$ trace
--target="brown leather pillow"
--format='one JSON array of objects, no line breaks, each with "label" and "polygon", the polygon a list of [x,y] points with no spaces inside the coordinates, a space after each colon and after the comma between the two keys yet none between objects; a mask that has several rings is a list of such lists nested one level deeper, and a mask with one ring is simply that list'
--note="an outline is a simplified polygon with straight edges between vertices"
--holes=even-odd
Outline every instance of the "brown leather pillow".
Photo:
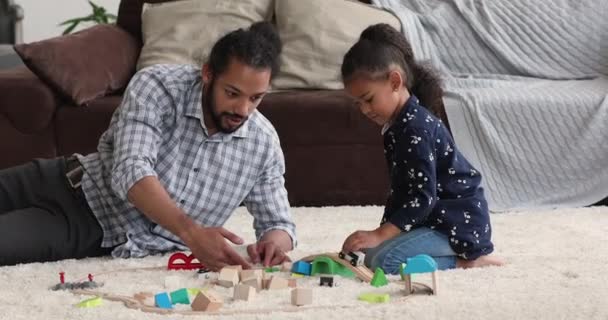
[{"label": "brown leather pillow", "polygon": [[57,37],[33,43],[16,45],[15,49],[29,69],[50,86],[62,95],[70,99],[77,105],[85,105],[90,101],[125,88],[134,72],[140,49],[138,41],[126,31],[114,25],[98,25],[67,36]]}]

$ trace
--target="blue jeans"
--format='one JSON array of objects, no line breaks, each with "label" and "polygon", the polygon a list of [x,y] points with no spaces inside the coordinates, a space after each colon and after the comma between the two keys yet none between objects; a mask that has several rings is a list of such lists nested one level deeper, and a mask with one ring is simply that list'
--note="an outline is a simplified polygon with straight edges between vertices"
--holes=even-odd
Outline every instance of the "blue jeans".
[{"label": "blue jeans", "polygon": [[448,237],[440,232],[425,227],[421,227],[410,231],[402,233],[397,236],[382,243],[376,247],[368,249],[365,253],[365,265],[374,270],[378,267],[382,268],[386,274],[398,274],[401,263],[404,263],[409,258],[419,254],[426,254],[434,258],[440,270],[456,268],[457,256],[450,246]]}]

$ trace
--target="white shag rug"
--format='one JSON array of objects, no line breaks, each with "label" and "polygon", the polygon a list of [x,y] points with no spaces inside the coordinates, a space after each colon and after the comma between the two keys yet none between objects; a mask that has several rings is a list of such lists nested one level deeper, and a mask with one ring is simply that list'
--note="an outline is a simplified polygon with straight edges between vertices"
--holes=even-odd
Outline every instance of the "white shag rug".
[{"label": "white shag rug", "polygon": [[[165,278],[171,274],[184,287],[200,287],[205,279],[198,279],[194,272],[147,271],[102,273],[117,269],[166,265],[168,256],[120,260],[102,258],[31,264],[0,268],[0,319],[24,320],[43,319],[243,319],[508,319],[608,319],[608,207],[531,212],[517,212],[492,215],[496,254],[504,257],[508,264],[503,267],[443,271],[439,273],[439,296],[416,296],[402,303],[377,304],[371,305],[356,299],[360,292],[387,292],[394,299],[400,297],[403,288],[396,284],[378,288],[351,279],[340,279],[339,287],[331,288],[318,286],[318,277],[301,280],[300,285],[313,287],[313,304],[321,308],[301,310],[295,313],[275,312],[267,314],[246,314],[210,316],[164,315],[152,314],[126,308],[121,302],[104,301],[102,306],[87,309],[77,308],[73,305],[87,298],[63,291],[51,291],[47,288],[57,283],[59,271],[66,271],[66,281],[85,280],[88,273],[97,274],[94,280],[105,283],[101,291],[129,295],[140,291],[159,292],[176,290],[180,288],[165,288]],[[305,255],[339,250],[343,240],[349,233],[357,229],[369,229],[376,226],[382,214],[382,207],[327,207],[323,208],[294,208],[293,212],[298,230],[300,245],[291,255],[294,260]],[[253,302],[233,302],[231,289],[217,289],[225,299],[223,310],[249,310],[290,307],[290,290],[260,292]],[[252,217],[240,208],[229,221],[227,228],[239,234],[249,241],[253,240]],[[430,283],[430,275],[421,275],[414,278],[416,282]],[[185,305],[178,308],[185,310]]]}]

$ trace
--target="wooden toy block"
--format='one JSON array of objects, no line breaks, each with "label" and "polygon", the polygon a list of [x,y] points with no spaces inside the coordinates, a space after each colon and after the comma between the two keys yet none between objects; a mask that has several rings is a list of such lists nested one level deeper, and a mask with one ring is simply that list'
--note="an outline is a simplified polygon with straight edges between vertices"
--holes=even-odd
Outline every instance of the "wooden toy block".
[{"label": "wooden toy block", "polygon": [[95,297],[93,298],[87,299],[82,301],[75,305],[78,307],[81,308],[88,308],[95,307],[99,306],[103,304],[103,301],[101,297]]},{"label": "wooden toy block", "polygon": [[190,300],[188,294],[188,290],[184,288],[172,292],[170,293],[171,301],[174,304],[190,304]]},{"label": "wooden toy block", "polygon": [[240,277],[241,281],[248,279],[252,277],[257,277],[261,279],[262,279],[264,275],[264,271],[261,269],[251,269],[249,270],[242,270],[240,273]]},{"label": "wooden toy block", "polygon": [[262,279],[262,288],[263,290],[267,290],[269,289],[270,279]]},{"label": "wooden toy block", "polygon": [[242,266],[240,265],[232,265],[228,266],[225,266],[224,268],[237,270],[238,279],[239,282],[241,278],[241,275],[240,275],[243,270]]},{"label": "wooden toy block", "polygon": [[370,282],[371,285],[375,287],[379,287],[384,286],[388,284],[388,281],[383,270],[384,269],[382,269],[378,267],[375,271],[372,279]]},{"label": "wooden toy block", "polygon": [[172,309],[172,304],[170,300],[169,295],[165,292],[154,295],[156,296],[155,297],[155,306],[165,309]]},{"label": "wooden toy block", "polygon": [[254,299],[256,295],[256,290],[255,288],[245,284],[239,284],[235,286],[234,290],[234,294],[233,296],[234,300],[241,300],[250,301]]},{"label": "wooden toy block", "polygon": [[270,281],[268,285],[268,290],[277,290],[284,289],[288,288],[288,280],[280,277],[274,276],[270,279]]},{"label": "wooden toy block", "polygon": [[297,273],[310,276],[311,272],[311,267],[312,269],[311,263],[303,261],[296,261],[292,266],[291,272],[296,273]]},{"label": "wooden toy block", "polygon": [[233,268],[223,268],[220,272],[218,278],[218,284],[221,286],[229,288],[234,286],[239,283],[239,272],[237,269]]},{"label": "wooden toy block", "polygon": [[287,272],[291,271],[293,265],[292,262],[284,262],[281,266],[281,271],[283,272]]},{"label": "wooden toy block", "polygon": [[224,269],[226,268],[230,269],[234,269],[238,271],[239,272],[241,272],[243,270],[241,265],[232,265],[230,266],[225,266]]},{"label": "wooden toy block", "polygon": [[219,310],[223,304],[223,300],[214,291],[208,290],[208,291],[199,293],[191,304],[192,310],[197,311],[207,311],[211,312]]},{"label": "wooden toy block", "polygon": [[256,291],[257,292],[261,291],[263,287],[262,283],[262,279],[259,277],[253,276],[242,280],[241,283],[242,284],[247,285],[254,288]]},{"label": "wooden toy block", "polygon": [[291,304],[293,305],[300,306],[310,304],[312,303],[312,289],[310,288],[296,288],[291,291]]},{"label": "wooden toy block", "polygon": [[193,296],[195,297],[200,291],[201,293],[201,289],[195,288],[189,288],[187,289],[189,296]]},{"label": "wooden toy block", "polygon": [[266,279],[270,280],[273,276],[272,273],[268,273],[264,271],[262,274],[262,279]]},{"label": "wooden toy block", "polygon": [[291,288],[296,288],[297,286],[297,279],[293,278],[289,279],[287,279],[288,283],[288,286]]},{"label": "wooden toy block", "polygon": [[373,293],[363,293],[358,296],[358,300],[365,301],[371,303],[386,303],[390,301],[390,297],[389,294]]},{"label": "wooden toy block", "polygon": [[402,281],[405,281],[405,274],[404,272],[406,264],[404,263],[402,263],[400,264],[399,273]]}]

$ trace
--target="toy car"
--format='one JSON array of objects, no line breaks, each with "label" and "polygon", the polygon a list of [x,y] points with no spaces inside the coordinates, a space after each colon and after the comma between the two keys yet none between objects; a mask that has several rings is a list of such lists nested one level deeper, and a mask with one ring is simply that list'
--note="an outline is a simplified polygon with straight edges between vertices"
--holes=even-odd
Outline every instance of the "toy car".
[{"label": "toy car", "polygon": [[320,286],[324,286],[333,287],[335,286],[334,277],[322,276],[320,278]]},{"label": "toy car", "polygon": [[364,253],[360,251],[357,251],[353,252],[346,252],[348,253],[340,252],[338,256],[342,259],[349,261],[351,265],[356,267],[362,265],[364,261]]}]

